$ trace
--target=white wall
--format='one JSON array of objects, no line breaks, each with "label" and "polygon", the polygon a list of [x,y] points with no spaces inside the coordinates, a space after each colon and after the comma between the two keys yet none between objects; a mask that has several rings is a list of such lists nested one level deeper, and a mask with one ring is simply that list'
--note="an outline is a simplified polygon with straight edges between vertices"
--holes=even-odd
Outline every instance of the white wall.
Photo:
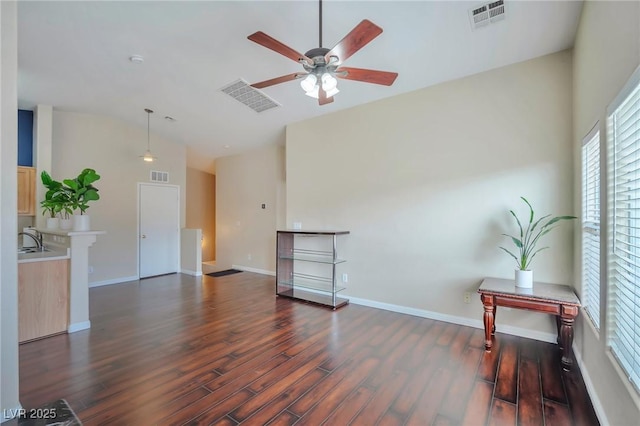
[{"label": "white wall", "polygon": [[124,122],[105,116],[57,111],[54,107],[53,120],[53,133],[52,176],[57,180],[75,177],[84,168],[94,168],[102,178],[94,185],[99,188],[100,200],[92,204],[87,213],[91,215],[92,229],[104,230],[108,234],[99,236],[97,242],[91,247],[89,261],[95,272],[89,277],[89,283],[102,283],[137,276],[137,202],[137,182],[150,182],[149,170],[169,171],[169,184],[180,185],[181,201],[181,227],[185,226],[186,155],[184,146],[164,140],[151,133],[151,150],[159,159],[152,163],[145,163],[139,157],[146,150],[147,128],[134,127]]},{"label": "white wall", "polygon": [[[348,296],[477,320],[482,319],[482,306],[475,293],[484,276],[513,278],[515,262],[497,248],[508,243],[501,232],[516,232],[508,209],[526,213],[520,195],[527,197],[539,213],[572,214],[571,99],[571,53],[566,51],[290,125],[287,129],[286,160],[287,225],[300,221],[304,228],[351,230],[345,249]],[[533,264],[535,280],[572,285],[573,257],[571,226],[566,225],[544,238],[551,249],[538,255]],[[544,333],[556,333],[550,316],[502,309],[497,313],[497,327],[506,324]],[[466,291],[473,292],[472,304],[462,302]]]},{"label": "white wall", "polygon": [[[268,146],[239,155],[220,158],[216,160],[216,266],[225,269],[235,265],[268,272],[275,272],[275,233],[279,225],[283,225],[284,209],[284,198],[282,194],[284,187],[284,148],[279,146]],[[264,210],[260,207],[263,203],[267,206]]]},{"label": "white wall", "polygon": [[0,183],[2,198],[0,205],[0,378],[0,411],[1,409],[0,422],[4,420],[5,410],[16,409],[19,405],[18,321],[17,268],[16,238],[17,234],[17,81],[17,12],[16,2],[2,1],[0,5]]},{"label": "white wall", "polygon": [[[640,2],[585,2],[574,48],[574,80],[573,115],[575,168],[574,203],[576,211],[580,212],[581,198],[581,171],[580,164],[582,140],[599,120],[601,135],[602,185],[601,194],[606,194],[606,108],[619,92],[634,71],[640,64]],[[584,362],[583,371],[589,378],[609,423],[615,425],[637,424],[640,417],[640,399],[636,391],[630,388],[614,366],[606,344],[606,325],[598,335],[584,314],[578,317],[575,344]],[[576,287],[582,294],[581,271],[581,250],[577,248],[575,265]],[[600,301],[606,301],[606,258],[601,264],[603,292]],[[576,232],[575,247],[581,247],[580,234]],[[601,311],[602,321],[606,319],[606,311]],[[607,242],[606,228],[601,238]],[[600,217],[606,218],[606,205]]]}]

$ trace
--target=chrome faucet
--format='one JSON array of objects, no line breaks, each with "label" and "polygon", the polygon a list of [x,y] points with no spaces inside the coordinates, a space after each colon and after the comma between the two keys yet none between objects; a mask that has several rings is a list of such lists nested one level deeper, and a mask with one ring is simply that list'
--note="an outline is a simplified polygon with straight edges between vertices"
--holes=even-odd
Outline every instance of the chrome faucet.
[{"label": "chrome faucet", "polygon": [[37,233],[37,237],[31,233],[27,232],[21,232],[17,234],[19,235],[17,236],[23,235],[28,236],[35,241],[36,245],[37,248],[41,250],[43,249],[42,233]]}]

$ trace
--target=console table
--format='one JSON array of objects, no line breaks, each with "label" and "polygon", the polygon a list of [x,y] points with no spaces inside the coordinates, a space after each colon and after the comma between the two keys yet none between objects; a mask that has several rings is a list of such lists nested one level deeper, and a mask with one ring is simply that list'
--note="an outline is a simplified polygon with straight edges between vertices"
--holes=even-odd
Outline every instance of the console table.
[{"label": "console table", "polygon": [[524,289],[516,287],[513,280],[494,278],[485,278],[478,289],[484,309],[485,349],[490,353],[492,346],[492,338],[495,334],[495,319],[497,306],[516,308],[551,314],[555,315],[558,332],[558,337],[557,341],[562,351],[561,363],[564,370],[569,371],[573,362],[572,346],[573,336],[573,325],[579,311],[580,301],[571,287],[563,285],[539,283],[534,283],[532,289]]}]

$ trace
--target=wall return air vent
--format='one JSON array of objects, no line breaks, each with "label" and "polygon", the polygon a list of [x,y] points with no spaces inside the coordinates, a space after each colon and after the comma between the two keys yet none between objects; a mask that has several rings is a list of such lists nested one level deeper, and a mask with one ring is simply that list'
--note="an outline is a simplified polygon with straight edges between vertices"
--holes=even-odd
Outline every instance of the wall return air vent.
[{"label": "wall return air vent", "polygon": [[150,180],[151,182],[164,183],[168,183],[169,181],[169,172],[151,170],[150,173]]},{"label": "wall return air vent", "polygon": [[243,79],[239,79],[223,87],[221,91],[247,106],[258,113],[280,106],[276,101],[267,96],[262,92],[252,87]]},{"label": "wall return air vent", "polygon": [[503,0],[499,0],[475,7],[469,10],[469,15],[471,23],[472,29],[480,28],[504,19],[505,17],[505,5]]}]

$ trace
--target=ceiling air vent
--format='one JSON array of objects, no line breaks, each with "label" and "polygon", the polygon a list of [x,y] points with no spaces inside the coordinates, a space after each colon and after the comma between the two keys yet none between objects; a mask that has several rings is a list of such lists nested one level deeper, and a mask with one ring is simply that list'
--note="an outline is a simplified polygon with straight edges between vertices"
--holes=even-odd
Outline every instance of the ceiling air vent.
[{"label": "ceiling air vent", "polygon": [[169,172],[151,170],[150,175],[150,181],[153,182],[164,183],[168,183],[169,181]]},{"label": "ceiling air vent", "polygon": [[235,99],[257,112],[259,113],[279,106],[281,105],[260,91],[252,87],[243,79],[240,79],[227,85],[220,90]]},{"label": "ceiling air vent", "polygon": [[505,5],[503,0],[498,0],[498,1],[487,3],[469,10],[469,15],[471,23],[472,29],[476,29],[501,20],[505,18]]}]

